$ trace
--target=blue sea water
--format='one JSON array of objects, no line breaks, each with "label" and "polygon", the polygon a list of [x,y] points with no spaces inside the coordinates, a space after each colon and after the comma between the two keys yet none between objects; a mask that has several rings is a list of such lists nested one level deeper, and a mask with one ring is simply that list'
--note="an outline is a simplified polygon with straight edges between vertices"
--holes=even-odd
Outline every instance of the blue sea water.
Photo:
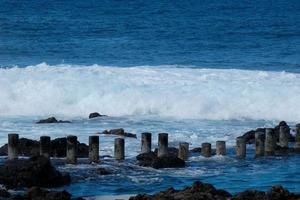
[{"label": "blue sea water", "polygon": [[[26,1],[0,0],[0,145],[7,142],[6,133],[17,132],[23,137],[37,139],[42,135],[49,135],[54,138],[74,134],[78,136],[80,141],[87,142],[89,135],[108,129],[123,127],[127,131],[138,134],[138,139],[126,139],[126,162],[119,164],[110,159],[106,159],[99,165],[111,168],[115,173],[109,176],[97,176],[89,174],[91,165],[60,166],[61,170],[70,172],[74,178],[73,184],[64,188],[77,196],[93,196],[115,194],[153,193],[171,186],[181,188],[190,184],[196,180],[212,183],[217,187],[236,192],[249,188],[268,190],[273,184],[281,184],[293,191],[300,191],[299,155],[282,156],[274,158],[253,159],[253,147],[249,145],[249,155],[245,161],[235,160],[234,155],[235,138],[247,131],[259,127],[274,127],[280,120],[285,120],[293,127],[300,122],[300,0],[255,1],[218,0],[202,1],[91,1],[62,1],[58,0],[44,1]],[[200,146],[202,142],[210,142],[214,145],[216,140],[226,140],[229,150],[228,156],[205,159],[193,153],[186,169],[164,170],[153,170],[134,166],[135,158],[140,149],[140,133],[145,131],[153,132],[154,146],[157,142],[157,132],[170,132],[170,146],[177,146],[180,141],[189,141],[191,148]],[[60,119],[72,120],[73,124],[45,125],[35,125],[36,120],[53,115]],[[100,155],[113,155],[113,138],[100,136]],[[88,113],[95,111],[108,115],[106,119],[87,120]]]}]

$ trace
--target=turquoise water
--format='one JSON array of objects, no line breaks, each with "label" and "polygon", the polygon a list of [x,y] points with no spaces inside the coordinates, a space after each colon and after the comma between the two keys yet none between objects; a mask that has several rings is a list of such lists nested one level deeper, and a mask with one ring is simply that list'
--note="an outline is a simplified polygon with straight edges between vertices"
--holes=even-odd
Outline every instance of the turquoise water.
[{"label": "turquoise water", "polygon": [[[188,185],[197,180],[208,182],[232,192],[236,192],[249,188],[266,190],[272,185],[280,183],[292,191],[300,191],[299,155],[293,155],[253,160],[253,147],[249,146],[249,156],[245,161],[235,160],[234,153],[235,138],[247,131],[259,127],[272,127],[282,120],[286,120],[292,127],[300,121],[300,74],[300,2],[296,0],[286,1],[281,0],[275,1],[139,1],[14,1],[0,0],[0,145],[7,142],[7,133],[16,132],[22,137],[37,139],[42,135],[49,135],[53,138],[76,134],[81,142],[87,142],[88,136],[105,129],[120,128],[138,134],[138,139],[126,139],[126,161],[120,166],[112,160],[106,159],[100,164],[113,170],[115,175],[103,176],[89,174],[91,165],[59,166],[62,171],[70,171],[74,178],[73,183],[64,188],[77,196],[92,196],[112,194],[152,193],[172,186],[178,188]],[[191,148],[200,146],[202,142],[210,142],[214,145],[216,140],[226,140],[229,150],[228,157],[214,157],[207,160],[196,154],[192,155],[186,169],[156,170],[134,166],[135,158],[140,149],[140,133],[146,131],[152,132],[155,146],[158,132],[169,132],[170,146],[176,146],[183,141],[190,143]],[[100,155],[113,155],[113,138],[100,136]],[[73,124],[35,125],[36,120],[55,115],[58,119],[71,120]],[[87,120],[87,115],[92,112],[98,112],[110,116],[102,119]]]}]

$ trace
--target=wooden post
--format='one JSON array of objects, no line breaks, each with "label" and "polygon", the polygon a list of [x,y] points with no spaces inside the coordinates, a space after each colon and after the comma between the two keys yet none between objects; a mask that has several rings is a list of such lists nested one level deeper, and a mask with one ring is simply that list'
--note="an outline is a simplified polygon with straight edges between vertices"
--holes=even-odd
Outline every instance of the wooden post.
[{"label": "wooden post", "polygon": [[17,134],[8,134],[8,158],[9,160],[13,160],[18,159],[18,155],[19,141],[19,135]]},{"label": "wooden post", "polygon": [[95,163],[99,162],[99,136],[89,136],[89,159],[91,162],[95,162]]},{"label": "wooden post", "polygon": [[217,141],[216,144],[216,155],[220,155],[225,156],[226,154],[226,142],[224,141]]},{"label": "wooden post", "polygon": [[237,137],[236,140],[236,154],[237,158],[241,158],[242,159],[246,157],[246,142],[244,137]]},{"label": "wooden post", "polygon": [[211,157],[211,144],[209,143],[202,143],[201,154],[203,157]]},{"label": "wooden post", "polygon": [[275,136],[273,130],[274,129],[268,128],[265,131],[265,155],[267,156],[276,154],[275,153],[275,143],[276,145],[275,139],[276,141]]},{"label": "wooden post", "polygon": [[70,136],[67,136],[67,144],[66,163],[69,164],[76,164],[77,162],[77,137],[72,135],[68,135]]},{"label": "wooden post", "polygon": [[115,159],[121,161],[119,160],[124,160],[125,158],[125,140],[122,138],[116,138],[115,141],[114,151],[114,155]]},{"label": "wooden post", "polygon": [[263,132],[255,132],[255,157],[259,157],[264,156],[265,146],[265,133]]},{"label": "wooden post", "polygon": [[41,155],[49,159],[50,158],[51,146],[51,138],[48,136],[41,136],[40,139],[40,155]]},{"label": "wooden post", "polygon": [[149,153],[151,152],[152,134],[150,133],[144,132],[146,133],[142,133],[141,138],[141,153]]},{"label": "wooden post", "polygon": [[168,155],[168,134],[166,133],[160,133],[158,136],[158,157],[160,157]]},{"label": "wooden post", "polygon": [[188,160],[189,154],[189,143],[185,142],[181,142],[183,143],[179,143],[179,150],[178,157],[183,160],[185,161]]}]

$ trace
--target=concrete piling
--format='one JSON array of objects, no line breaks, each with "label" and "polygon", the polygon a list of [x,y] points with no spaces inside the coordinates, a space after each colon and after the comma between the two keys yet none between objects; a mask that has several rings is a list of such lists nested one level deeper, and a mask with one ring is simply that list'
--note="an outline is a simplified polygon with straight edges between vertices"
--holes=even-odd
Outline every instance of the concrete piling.
[{"label": "concrete piling", "polygon": [[265,155],[267,156],[276,154],[275,153],[275,147],[276,141],[273,129],[269,128],[268,127],[265,131]]},{"label": "concrete piling", "polygon": [[185,142],[181,142],[183,143],[179,143],[179,150],[178,157],[183,160],[185,161],[188,160],[189,154],[189,143]]},{"label": "concrete piling", "polygon": [[202,143],[201,151],[201,155],[204,157],[211,157],[211,144],[209,143]]},{"label": "concrete piling", "polygon": [[237,137],[236,140],[236,154],[237,158],[241,158],[242,159],[246,157],[246,142],[244,137]]},{"label": "concrete piling", "polygon": [[151,148],[152,140],[151,142],[152,138],[152,134],[147,132],[143,133],[142,132],[141,139],[141,153],[147,153],[151,152]]},{"label": "concrete piling", "polygon": [[296,127],[295,132],[296,130],[295,141],[295,149],[298,151],[300,151],[300,124],[297,124]]},{"label": "concrete piling", "polygon": [[255,132],[255,157],[259,157],[264,156],[265,146],[265,136],[264,132]]},{"label": "concrete piling", "polygon": [[222,156],[226,155],[226,142],[224,141],[216,141],[216,155],[222,155]]},{"label": "concrete piling", "polygon": [[13,160],[18,159],[19,137],[19,135],[17,134],[8,134],[8,158],[9,160]]},{"label": "concrete piling", "polygon": [[158,157],[160,157],[168,155],[168,134],[166,133],[161,133],[159,134],[158,135]]},{"label": "concrete piling", "polygon": [[41,155],[49,159],[50,158],[51,146],[51,138],[48,136],[41,136],[40,139],[40,155]]},{"label": "concrete piling", "polygon": [[289,139],[290,131],[289,127],[284,126],[280,126],[279,133],[279,145],[283,148],[288,148]]},{"label": "concrete piling", "polygon": [[66,159],[66,163],[69,164],[76,164],[77,162],[77,136],[70,135],[68,136],[67,137],[67,146]]},{"label": "concrete piling", "polygon": [[99,136],[89,136],[89,158],[90,162],[95,162],[95,163],[99,162]]},{"label": "concrete piling", "polygon": [[115,159],[121,161],[119,160],[124,160],[125,158],[125,140],[122,138],[117,138],[115,139],[114,148],[114,155]]}]

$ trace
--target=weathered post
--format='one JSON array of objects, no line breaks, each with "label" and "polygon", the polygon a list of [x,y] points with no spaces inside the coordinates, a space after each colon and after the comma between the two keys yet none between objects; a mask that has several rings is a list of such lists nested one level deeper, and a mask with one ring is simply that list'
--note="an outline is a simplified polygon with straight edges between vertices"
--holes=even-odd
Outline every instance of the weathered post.
[{"label": "weathered post", "polygon": [[77,136],[76,136],[71,135],[67,136],[67,144],[66,163],[69,164],[76,164],[77,162]]},{"label": "weathered post", "polygon": [[48,136],[41,136],[40,139],[40,155],[41,155],[49,159],[50,158],[51,144],[51,138]]},{"label": "weathered post", "polygon": [[152,143],[151,138],[152,140],[152,134],[150,133],[144,132],[146,133],[142,133],[141,142],[141,153],[147,153],[151,152],[151,145]]},{"label": "weathered post", "polygon": [[204,157],[211,157],[211,144],[209,143],[202,143],[201,151],[201,155]]},{"label": "weathered post", "polygon": [[226,155],[226,142],[224,141],[216,141],[216,155],[222,155],[222,156]]},{"label": "weathered post", "polygon": [[265,155],[267,156],[274,155],[275,153],[275,147],[276,141],[275,136],[273,130],[274,129],[268,128],[265,131]]},{"label": "weathered post", "polygon": [[158,157],[160,157],[168,155],[168,134],[166,133],[159,133],[158,138]]},{"label": "weathered post", "polygon": [[116,138],[115,140],[114,151],[114,155],[115,159],[120,161],[123,160],[124,160],[125,156],[125,140],[122,138]]},{"label": "weathered post", "polygon": [[246,143],[245,138],[240,136],[241,137],[237,137],[236,140],[236,154],[237,158],[241,158],[242,159],[246,157]]},{"label": "weathered post", "polygon": [[298,124],[297,123],[296,128],[295,132],[296,130],[295,141],[295,149],[298,151],[300,151],[300,124]]},{"label": "weathered post", "polygon": [[263,132],[255,132],[255,157],[259,157],[264,156],[265,146],[265,133]]},{"label": "weathered post", "polygon": [[189,154],[189,143],[185,142],[181,142],[183,143],[179,143],[179,150],[178,157],[183,160],[185,161],[188,160]]},{"label": "weathered post", "polygon": [[289,127],[285,126],[280,126],[279,135],[279,145],[283,148],[288,148],[289,138],[290,134],[290,130]]},{"label": "weathered post", "polygon": [[89,136],[89,158],[90,162],[95,162],[95,163],[99,162],[99,136]]},{"label": "weathered post", "polygon": [[19,135],[17,134],[8,134],[8,158],[9,160],[13,160],[18,159],[19,137]]}]

